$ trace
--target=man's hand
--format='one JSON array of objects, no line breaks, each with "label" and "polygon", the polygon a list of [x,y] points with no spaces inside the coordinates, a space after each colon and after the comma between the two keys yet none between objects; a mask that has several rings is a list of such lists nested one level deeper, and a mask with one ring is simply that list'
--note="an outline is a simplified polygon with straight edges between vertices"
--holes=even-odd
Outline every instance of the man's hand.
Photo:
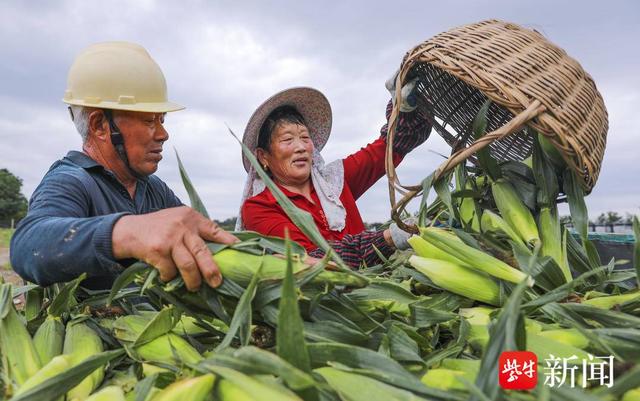
[{"label": "man's hand", "polygon": [[215,288],[221,284],[222,280],[221,274],[204,241],[228,244],[238,242],[237,238],[220,228],[213,222],[189,207],[183,206],[142,215],[125,215],[117,221],[113,229],[112,238],[113,255],[117,259],[136,258],[152,265],[159,271],[160,279],[166,281],[173,279],[179,271],[188,290],[195,291],[200,287],[203,278],[210,286]]}]

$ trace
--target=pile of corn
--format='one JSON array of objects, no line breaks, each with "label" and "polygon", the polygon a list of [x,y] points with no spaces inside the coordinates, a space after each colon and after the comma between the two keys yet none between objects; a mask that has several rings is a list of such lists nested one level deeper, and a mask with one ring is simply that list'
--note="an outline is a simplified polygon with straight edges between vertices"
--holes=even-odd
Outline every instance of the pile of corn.
[{"label": "pile of corn", "polygon": [[[462,166],[455,173],[455,185],[437,185],[438,199],[420,211],[420,233],[409,240],[413,250],[399,252],[378,266],[364,266],[357,272],[341,270],[322,261],[314,267],[300,262],[305,252],[290,242],[249,233],[239,233],[242,242],[231,247],[210,244],[211,251],[225,278],[221,288],[187,292],[180,277],[163,284],[152,267],[141,263],[129,267],[108,292],[82,289],[82,276],[73,282],[46,287],[0,285],[0,340],[2,393],[5,399],[18,400],[156,401],[249,400],[387,401],[392,400],[640,400],[640,292],[636,289],[640,261],[601,261],[582,228],[584,199],[570,172],[555,162],[537,145],[529,163],[498,163],[480,154],[481,169]],[[499,354],[511,350],[529,350],[538,356],[538,385],[531,391],[502,390],[498,385]],[[545,384],[546,359],[578,367],[574,386]],[[594,356],[613,356],[611,383],[594,380],[592,372],[582,372],[583,361],[593,361]],[[577,232],[571,232],[559,222],[556,199],[567,196]],[[25,309],[16,310],[12,299],[25,295]]]}]

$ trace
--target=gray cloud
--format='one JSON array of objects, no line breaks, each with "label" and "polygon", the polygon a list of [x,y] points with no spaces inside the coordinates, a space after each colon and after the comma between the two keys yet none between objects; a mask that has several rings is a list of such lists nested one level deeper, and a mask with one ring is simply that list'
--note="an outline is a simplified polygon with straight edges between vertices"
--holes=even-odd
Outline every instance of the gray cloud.
[{"label": "gray cloud", "polygon": [[[289,86],[307,85],[319,88],[328,96],[334,111],[333,135],[323,153],[328,160],[346,156],[377,137],[388,96],[382,84],[399,64],[404,53],[414,45],[439,32],[458,25],[489,18],[505,19],[539,30],[577,59],[595,79],[608,107],[611,127],[600,182],[588,199],[591,215],[610,209],[637,212],[640,205],[640,169],[637,159],[640,99],[639,56],[636,51],[639,34],[636,20],[640,10],[637,1],[517,2],[502,0],[435,2],[426,1],[372,2],[368,1],[330,2],[259,1],[237,2],[186,1],[178,3],[155,1],[109,1],[20,2],[4,1],[0,6],[0,88],[0,167],[6,167],[24,179],[24,193],[29,196],[50,164],[69,150],[79,148],[80,141],[60,99],[64,90],[67,70],[75,55],[90,43],[107,40],[129,40],[143,44],[165,71],[171,98],[188,106],[188,110],[168,115],[167,124],[171,137],[158,174],[186,201],[171,146],[178,150],[211,215],[222,219],[236,214],[244,180],[239,146],[227,132],[225,122],[240,135],[254,108],[270,95]],[[429,150],[448,153],[445,143],[435,136],[406,159],[398,172],[403,183],[416,184],[442,160]],[[386,179],[381,180],[358,202],[364,219],[370,221],[387,219],[389,209]]]}]

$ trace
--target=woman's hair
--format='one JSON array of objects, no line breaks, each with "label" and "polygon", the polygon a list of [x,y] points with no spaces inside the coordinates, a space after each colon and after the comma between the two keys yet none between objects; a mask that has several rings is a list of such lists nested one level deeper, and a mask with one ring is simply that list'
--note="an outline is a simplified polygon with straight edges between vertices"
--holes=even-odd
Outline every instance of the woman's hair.
[{"label": "woman's hair", "polygon": [[302,115],[292,106],[284,105],[273,110],[265,120],[260,129],[258,139],[257,147],[262,149],[268,152],[270,147],[271,137],[275,129],[279,124],[288,123],[302,125],[306,126],[306,123]]}]

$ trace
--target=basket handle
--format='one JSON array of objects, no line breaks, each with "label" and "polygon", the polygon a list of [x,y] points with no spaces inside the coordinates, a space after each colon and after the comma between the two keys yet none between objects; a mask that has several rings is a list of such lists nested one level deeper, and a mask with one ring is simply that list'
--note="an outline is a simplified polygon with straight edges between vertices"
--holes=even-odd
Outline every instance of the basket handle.
[{"label": "basket handle", "polygon": [[[520,127],[538,116],[547,109],[539,100],[534,100],[529,106],[504,125],[490,133],[483,136],[467,147],[459,150],[454,153],[443,163],[436,170],[433,181],[435,182],[441,177],[449,172],[459,164],[478,151],[488,146],[495,141],[502,139],[514,133],[519,131]],[[417,233],[417,227],[413,225],[408,225],[402,221],[400,215],[411,199],[418,195],[422,191],[421,187],[415,186],[405,193],[401,200],[395,203],[395,187],[390,181],[389,186],[392,205],[391,217],[400,228],[408,232]],[[397,176],[393,173],[393,177],[397,180]]]}]

